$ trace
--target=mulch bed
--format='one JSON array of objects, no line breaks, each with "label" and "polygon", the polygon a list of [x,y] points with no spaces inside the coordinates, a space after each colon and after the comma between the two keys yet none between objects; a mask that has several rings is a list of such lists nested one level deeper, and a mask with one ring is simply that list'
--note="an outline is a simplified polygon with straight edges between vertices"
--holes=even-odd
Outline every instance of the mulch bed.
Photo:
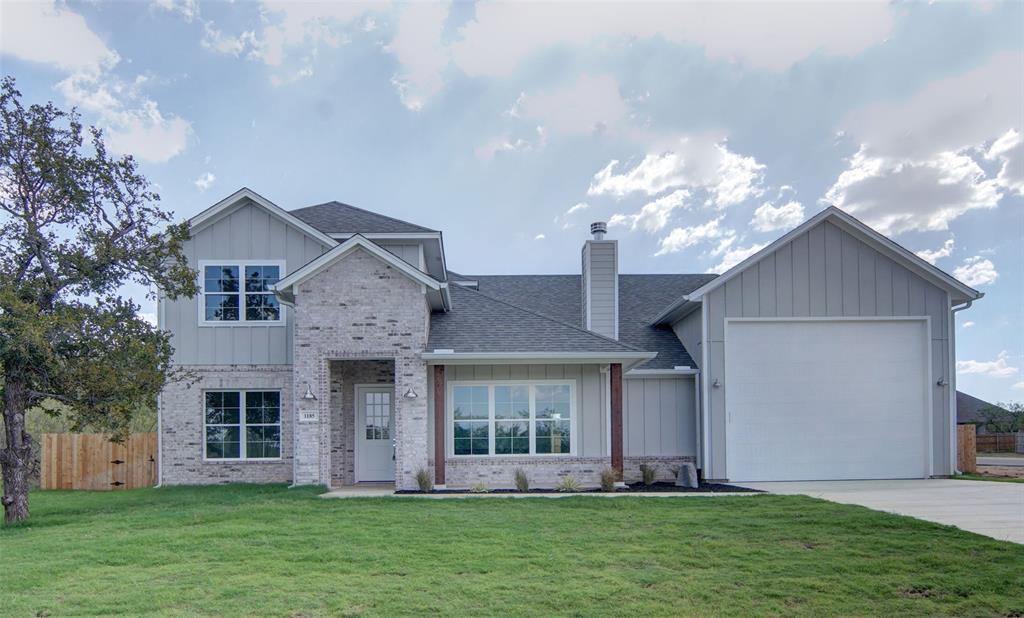
[{"label": "mulch bed", "polygon": [[[716,483],[702,483],[696,488],[679,487],[672,483],[664,482],[660,482],[650,485],[645,485],[641,483],[634,483],[619,489],[614,493],[724,493],[764,493],[762,491],[732,485]],[[435,489],[427,493],[438,494],[469,494],[482,493],[505,494],[517,494],[524,493],[514,489],[501,488],[503,489],[493,489],[486,492],[475,492],[469,489]],[[548,494],[571,493],[575,494],[604,493],[598,488],[587,488],[574,492],[561,492],[555,489],[543,488],[529,489],[528,494]],[[416,490],[397,490],[395,494],[408,494],[423,493]]]}]

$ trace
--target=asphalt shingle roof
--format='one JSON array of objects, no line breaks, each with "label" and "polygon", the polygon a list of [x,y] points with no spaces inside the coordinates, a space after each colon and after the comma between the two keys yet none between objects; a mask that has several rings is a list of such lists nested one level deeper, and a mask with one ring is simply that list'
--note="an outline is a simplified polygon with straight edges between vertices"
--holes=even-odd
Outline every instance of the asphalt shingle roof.
[{"label": "asphalt shingle roof", "polygon": [[528,309],[458,285],[451,285],[452,307],[451,311],[434,313],[431,318],[427,350],[451,349],[458,353],[513,352],[637,352],[637,348],[540,314]]},{"label": "asphalt shingle roof", "polygon": [[[619,275],[619,341],[635,348],[659,353],[657,357],[641,366],[646,369],[669,368],[676,366],[695,366],[693,359],[670,328],[651,326],[651,322],[661,310],[680,297],[700,287],[716,276],[707,274],[651,275]],[[449,279],[477,281],[479,293],[581,329],[582,325],[581,275],[464,275],[456,277],[450,275]],[[500,310],[496,314],[479,318],[486,322],[482,332],[488,338],[500,340],[507,336],[513,336],[512,330],[519,327],[515,324],[503,324]],[[460,297],[453,298],[454,311],[459,312]],[[470,305],[465,312],[472,313],[477,307]],[[458,285],[452,285],[453,292],[460,289]],[[436,314],[432,320],[436,320],[442,315]]]},{"label": "asphalt shingle roof", "polygon": [[434,230],[339,202],[334,201],[289,211],[290,213],[304,222],[325,233],[405,233],[434,232]]}]

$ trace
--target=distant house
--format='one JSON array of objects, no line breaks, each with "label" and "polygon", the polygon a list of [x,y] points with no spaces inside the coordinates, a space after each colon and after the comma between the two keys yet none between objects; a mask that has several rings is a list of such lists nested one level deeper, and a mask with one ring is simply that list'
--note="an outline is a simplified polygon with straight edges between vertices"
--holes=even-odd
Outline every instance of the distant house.
[{"label": "distant house", "polygon": [[1009,413],[1005,409],[999,406],[980,399],[958,390],[956,393],[957,417],[957,424],[963,424],[972,423],[977,425],[977,434],[984,434],[989,432],[979,423],[983,423],[982,411],[992,408]]},{"label": "distant house", "polygon": [[[189,369],[196,381],[170,383],[159,397],[160,483],[281,482],[328,485],[389,481],[399,489],[415,489],[421,469],[444,487],[510,486],[515,468],[525,469],[533,486],[551,486],[568,474],[584,485],[597,485],[606,466],[628,481],[640,478],[640,464],[652,465],[668,480],[672,469],[692,461],[706,479],[729,481],[918,478],[955,472],[953,313],[983,296],[836,207],[829,207],[719,276],[701,273],[621,274],[617,240],[605,238],[606,224],[594,222],[591,239],[581,239],[579,271],[561,275],[483,275],[469,256],[456,272],[448,270],[442,232],[336,202],[287,211],[244,188],[190,220],[191,238],[183,247],[201,290],[197,298],[160,299],[158,324],[172,334],[175,366]],[[495,237],[489,247],[516,269],[520,247]]]}]

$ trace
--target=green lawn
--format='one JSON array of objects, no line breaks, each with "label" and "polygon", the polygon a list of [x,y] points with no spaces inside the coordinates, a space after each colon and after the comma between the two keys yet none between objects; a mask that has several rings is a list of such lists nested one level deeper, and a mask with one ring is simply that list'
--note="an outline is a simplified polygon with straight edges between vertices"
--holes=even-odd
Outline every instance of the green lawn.
[{"label": "green lawn", "polygon": [[1024,547],[929,523],[803,497],[758,495],[745,497],[500,499],[440,500],[390,499],[320,500],[313,489],[289,489],[279,486],[150,489],[112,493],[36,492],[32,497],[33,517],[29,524],[0,528],[0,612],[6,615],[161,614],[308,616],[329,614],[372,615],[554,615],[803,614],[1024,615]]},{"label": "green lawn", "polygon": [[986,474],[974,474],[967,473],[956,475],[954,478],[962,480],[971,480],[997,482],[1024,483],[1024,478],[992,475]]}]

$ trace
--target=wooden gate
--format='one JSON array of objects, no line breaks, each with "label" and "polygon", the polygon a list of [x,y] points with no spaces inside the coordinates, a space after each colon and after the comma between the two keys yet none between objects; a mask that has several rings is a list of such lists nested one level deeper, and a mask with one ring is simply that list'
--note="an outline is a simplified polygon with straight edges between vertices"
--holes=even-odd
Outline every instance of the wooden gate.
[{"label": "wooden gate", "polygon": [[48,433],[42,435],[42,446],[40,480],[41,489],[106,490],[135,488],[153,486],[156,481],[156,433],[133,433],[120,444],[110,442],[110,435],[103,434]]},{"label": "wooden gate", "polygon": [[957,469],[964,473],[976,473],[976,427],[972,424],[961,424],[957,426]]}]

